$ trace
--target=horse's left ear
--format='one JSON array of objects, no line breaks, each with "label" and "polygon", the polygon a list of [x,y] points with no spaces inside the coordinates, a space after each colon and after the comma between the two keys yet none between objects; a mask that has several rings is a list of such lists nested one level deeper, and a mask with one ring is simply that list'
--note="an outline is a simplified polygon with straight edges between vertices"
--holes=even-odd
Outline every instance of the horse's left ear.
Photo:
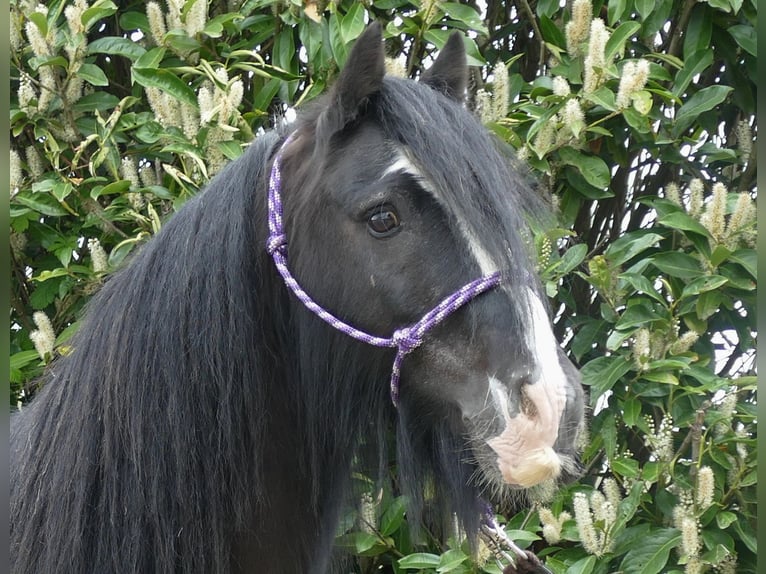
[{"label": "horse's left ear", "polygon": [[434,63],[427,71],[422,74],[420,81],[428,85],[460,103],[464,101],[468,75],[468,70],[465,49],[461,33],[454,32],[449,38],[439,53]]},{"label": "horse's left ear", "polygon": [[345,65],[331,91],[328,106],[319,118],[320,127],[327,129],[332,133],[342,128],[354,119],[367,99],[380,90],[385,72],[385,59],[381,25],[375,21],[360,35],[349,54]]}]

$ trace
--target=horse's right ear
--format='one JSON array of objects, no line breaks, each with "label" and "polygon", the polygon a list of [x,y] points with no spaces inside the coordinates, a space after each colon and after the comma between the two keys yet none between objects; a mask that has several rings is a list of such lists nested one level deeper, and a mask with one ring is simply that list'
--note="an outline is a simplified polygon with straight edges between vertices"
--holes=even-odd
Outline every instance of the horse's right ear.
[{"label": "horse's right ear", "polygon": [[463,40],[460,33],[454,31],[440,51],[433,65],[422,74],[420,81],[428,85],[447,96],[460,103],[464,101],[468,75],[467,60]]},{"label": "horse's right ear", "polygon": [[381,25],[375,21],[360,35],[349,54],[345,65],[331,91],[328,106],[319,118],[319,127],[328,128],[331,133],[341,129],[356,117],[359,111],[368,98],[380,90],[385,72],[384,51]]}]

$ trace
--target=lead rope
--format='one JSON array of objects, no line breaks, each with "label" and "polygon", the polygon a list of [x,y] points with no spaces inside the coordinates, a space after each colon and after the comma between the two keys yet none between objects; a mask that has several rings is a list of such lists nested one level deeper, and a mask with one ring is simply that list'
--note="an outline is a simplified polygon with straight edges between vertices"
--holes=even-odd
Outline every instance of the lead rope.
[{"label": "lead rope", "polygon": [[[275,156],[270,173],[268,199],[268,221],[269,233],[266,248],[285,284],[304,306],[332,327],[355,339],[377,347],[397,348],[390,383],[390,394],[393,405],[398,408],[401,365],[405,356],[420,346],[427,331],[439,324],[448,316],[479,295],[497,286],[501,280],[501,274],[497,272],[479,278],[465,285],[444,299],[414,324],[394,331],[391,337],[381,337],[369,334],[341,320],[318,304],[300,285],[291,273],[287,264],[287,239],[284,227],[281,193],[282,180],[281,167],[282,152],[292,140],[292,133],[286,139]],[[505,533],[503,527],[497,523],[491,506],[485,502],[487,508],[482,518],[481,532],[498,559],[503,558],[511,564],[504,569],[504,574],[552,574],[532,552],[522,550]],[[519,569],[525,565],[533,566],[537,569]],[[516,555],[516,559],[506,552],[505,547]]]},{"label": "lead rope", "polygon": [[[480,535],[492,552],[499,568],[501,568],[504,574],[553,574],[532,551],[521,549],[506,533],[504,527],[498,523],[491,505],[485,502],[486,507],[482,517],[482,522],[480,528]],[[509,564],[503,567],[502,559]]]}]

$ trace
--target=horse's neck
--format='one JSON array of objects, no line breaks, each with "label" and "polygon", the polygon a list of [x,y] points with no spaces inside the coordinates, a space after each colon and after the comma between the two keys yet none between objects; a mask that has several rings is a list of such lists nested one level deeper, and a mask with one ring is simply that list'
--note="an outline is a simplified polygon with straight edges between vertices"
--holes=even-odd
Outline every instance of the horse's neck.
[{"label": "horse's neck", "polygon": [[259,502],[252,524],[252,530],[240,536],[235,547],[235,566],[239,566],[241,572],[308,573],[326,571],[339,512],[350,472],[352,450],[345,445],[340,448],[328,448],[320,465],[312,472],[307,461],[308,453],[307,442],[318,437],[309,437],[304,433],[290,399],[278,392],[268,403],[273,406],[269,409],[263,443],[258,454],[261,461]]}]

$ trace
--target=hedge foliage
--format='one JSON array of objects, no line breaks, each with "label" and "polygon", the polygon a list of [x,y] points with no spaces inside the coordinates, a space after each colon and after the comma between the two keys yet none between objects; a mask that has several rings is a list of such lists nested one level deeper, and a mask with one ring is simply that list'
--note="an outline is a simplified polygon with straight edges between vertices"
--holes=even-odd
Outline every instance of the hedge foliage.
[{"label": "hedge foliage", "polygon": [[[503,517],[514,540],[540,553],[553,573],[755,572],[755,353],[756,44],[754,0],[574,0],[534,0],[474,2],[190,0],[145,3],[131,0],[56,0],[40,5],[30,0],[11,0],[11,405],[14,409],[34,394],[34,380],[55,356],[68,353],[67,342],[87,301],[105,277],[259,133],[287,112],[321,94],[343,64],[350,46],[370,19],[384,22],[391,72],[415,77],[453,30],[463,31],[472,71],[469,104],[496,135],[514,146],[558,209],[558,228],[535,230],[540,270],[551,299],[557,334],[582,372],[591,407],[590,438],[584,446],[585,477]],[[380,491],[371,490],[343,520],[337,542],[356,558],[357,571],[371,572],[383,564],[397,572],[501,572],[483,545],[475,558],[460,539],[409,541],[405,504],[392,483]]]}]

